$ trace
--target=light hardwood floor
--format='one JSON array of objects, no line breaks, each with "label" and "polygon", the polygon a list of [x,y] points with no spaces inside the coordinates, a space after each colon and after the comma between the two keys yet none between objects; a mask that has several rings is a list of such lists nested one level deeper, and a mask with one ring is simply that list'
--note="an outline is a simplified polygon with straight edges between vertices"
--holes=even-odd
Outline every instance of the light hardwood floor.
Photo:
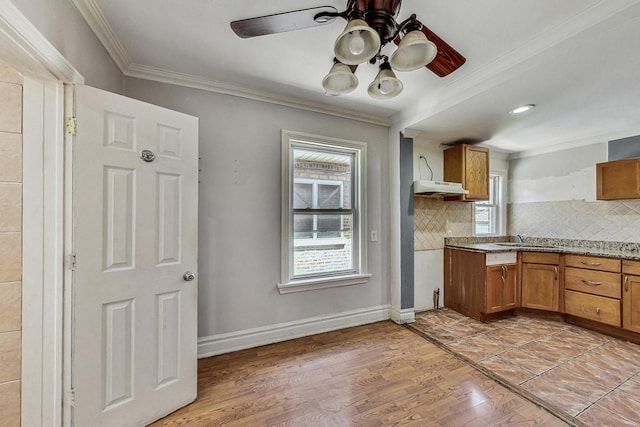
[{"label": "light hardwood floor", "polygon": [[388,321],[318,335],[199,360],[198,398],[195,402],[156,422],[152,426],[212,426],[225,425],[248,426],[349,426],[356,425],[377,426],[400,425],[433,426],[481,426],[506,425],[529,426],[537,425],[552,426],[567,425],[559,419],[497,383],[404,327]]}]

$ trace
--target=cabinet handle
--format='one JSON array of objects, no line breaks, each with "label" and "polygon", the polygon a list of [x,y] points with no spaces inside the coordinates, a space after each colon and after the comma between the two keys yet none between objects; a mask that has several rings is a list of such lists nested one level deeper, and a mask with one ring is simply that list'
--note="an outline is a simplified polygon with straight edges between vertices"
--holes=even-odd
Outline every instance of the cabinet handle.
[{"label": "cabinet handle", "polygon": [[602,310],[598,307],[597,309],[596,307],[596,313],[599,315],[601,311]]},{"label": "cabinet handle", "polygon": [[589,286],[598,286],[602,284],[602,282],[593,281],[582,279],[581,281],[585,284]]},{"label": "cabinet handle", "polygon": [[556,266],[554,266],[554,280],[558,280],[558,267]]},{"label": "cabinet handle", "polygon": [[599,266],[602,264],[599,262],[594,262],[582,261],[580,262],[584,265],[591,266]]},{"label": "cabinet handle", "polygon": [[504,287],[506,283],[506,266],[502,265],[501,267],[502,271],[502,275],[501,278],[503,286]]},{"label": "cabinet handle", "polygon": [[624,282],[625,292],[628,292],[629,290],[629,278],[626,274],[624,277]]}]

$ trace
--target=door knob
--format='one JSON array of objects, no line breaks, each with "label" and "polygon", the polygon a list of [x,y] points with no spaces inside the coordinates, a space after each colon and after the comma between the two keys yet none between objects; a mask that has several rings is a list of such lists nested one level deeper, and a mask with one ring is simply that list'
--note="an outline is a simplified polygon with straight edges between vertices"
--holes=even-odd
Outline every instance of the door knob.
[{"label": "door knob", "polygon": [[190,271],[186,271],[183,275],[183,280],[186,281],[191,281],[195,280],[195,275],[194,273]]}]

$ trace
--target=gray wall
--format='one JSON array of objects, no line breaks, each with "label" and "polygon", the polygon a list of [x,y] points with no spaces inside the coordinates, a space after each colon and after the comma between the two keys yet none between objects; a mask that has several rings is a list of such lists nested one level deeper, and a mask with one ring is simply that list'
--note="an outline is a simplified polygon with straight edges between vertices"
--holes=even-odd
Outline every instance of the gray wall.
[{"label": "gray wall", "polygon": [[[203,337],[306,319],[313,317],[388,304],[388,246],[389,224],[388,128],[241,98],[125,77],[125,95],[199,117],[199,142],[201,174],[199,220],[199,336]],[[368,228],[379,232],[378,242],[369,242],[368,266],[373,276],[367,284],[280,295],[275,285],[280,281],[281,132],[283,128],[307,133],[368,142]]]},{"label": "gray wall", "polygon": [[640,157],[640,135],[608,142],[608,160],[611,161],[624,159],[636,157]]},{"label": "gray wall", "polygon": [[400,134],[400,179],[401,229],[401,309],[405,309],[414,308],[414,214],[413,181],[413,139],[404,137],[404,135]]},{"label": "gray wall", "polygon": [[84,77],[87,85],[117,93],[122,93],[123,75],[73,4],[70,0],[11,0],[14,4],[29,20]]}]

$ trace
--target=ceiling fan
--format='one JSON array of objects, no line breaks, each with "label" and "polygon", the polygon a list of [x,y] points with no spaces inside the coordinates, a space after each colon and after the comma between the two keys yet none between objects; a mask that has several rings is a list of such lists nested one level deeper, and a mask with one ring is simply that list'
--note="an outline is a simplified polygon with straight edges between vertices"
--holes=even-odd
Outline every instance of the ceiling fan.
[{"label": "ceiling fan", "polygon": [[[373,64],[379,63],[380,71],[368,88],[369,96],[378,99],[387,99],[398,95],[402,90],[402,84],[393,71],[409,71],[419,69],[425,66],[439,77],[445,77],[461,67],[467,61],[463,56],[419,21],[414,13],[401,23],[395,22],[403,0],[347,0],[346,10],[340,12],[333,6],[324,6],[244,19],[231,22],[231,28],[240,38],[248,38],[302,29],[331,23],[338,17],[347,20],[347,26],[337,39],[334,46],[334,64],[323,80],[323,86],[327,95],[341,95],[351,92],[357,87],[358,81],[354,73],[358,65],[365,62]],[[390,59],[381,53],[381,49],[392,41],[397,47]]]}]

